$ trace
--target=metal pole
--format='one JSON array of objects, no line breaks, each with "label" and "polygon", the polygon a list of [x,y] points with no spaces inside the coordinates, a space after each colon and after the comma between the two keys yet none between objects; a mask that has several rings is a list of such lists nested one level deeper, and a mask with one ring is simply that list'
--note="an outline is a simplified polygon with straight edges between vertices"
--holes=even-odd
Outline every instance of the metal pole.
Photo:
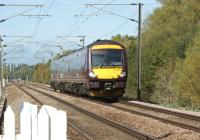
[{"label": "metal pole", "polygon": [[[1,58],[0,62],[0,66],[2,66],[2,47],[1,42],[3,41],[0,35],[0,45],[1,53],[1,57],[0,58]],[[0,98],[2,98],[2,80],[1,78],[1,82],[0,86],[1,84],[0,91]],[[2,69],[0,70],[1,71],[2,71]],[[2,74],[3,73],[1,73],[1,74]]]},{"label": "metal pole", "polygon": [[138,24],[138,40],[137,55],[137,99],[140,100],[141,100],[141,19],[142,5],[143,4],[139,3],[139,9]]},{"label": "metal pole", "polygon": [[3,66],[4,62],[3,57],[3,46],[1,46],[1,87],[2,91],[1,89],[2,93],[2,97],[3,95],[3,89],[4,83],[4,79],[3,72],[4,74],[3,70]]},{"label": "metal pole", "polygon": [[35,65],[37,66],[37,82],[39,82],[38,77],[39,79],[38,75],[39,76],[38,72],[39,64]]},{"label": "metal pole", "polygon": [[84,48],[85,44],[85,36],[82,36],[83,41],[82,39],[83,46]]},{"label": "metal pole", "polygon": [[19,79],[22,80],[22,64],[20,64],[20,70],[19,73],[20,71]]},{"label": "metal pole", "polygon": [[51,61],[53,61],[53,54],[51,52]]}]

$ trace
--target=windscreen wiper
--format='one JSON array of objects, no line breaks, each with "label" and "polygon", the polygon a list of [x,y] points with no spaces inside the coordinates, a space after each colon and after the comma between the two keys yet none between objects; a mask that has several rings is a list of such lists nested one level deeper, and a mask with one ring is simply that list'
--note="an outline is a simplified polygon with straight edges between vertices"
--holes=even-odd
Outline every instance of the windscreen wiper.
[{"label": "windscreen wiper", "polygon": [[98,68],[102,68],[102,64],[98,66]]}]

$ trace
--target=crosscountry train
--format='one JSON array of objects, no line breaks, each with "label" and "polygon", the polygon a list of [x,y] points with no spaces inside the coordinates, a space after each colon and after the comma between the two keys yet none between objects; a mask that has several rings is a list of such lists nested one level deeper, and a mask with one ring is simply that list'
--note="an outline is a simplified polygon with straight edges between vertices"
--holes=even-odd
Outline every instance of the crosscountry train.
[{"label": "crosscountry train", "polygon": [[73,51],[67,55],[57,60],[53,60],[50,67],[51,75],[51,86],[55,91],[59,90],[62,92],[69,92],[80,95],[87,95],[97,97],[111,98],[117,100],[121,96],[123,96],[126,85],[127,75],[127,61],[126,56],[125,47],[119,43],[109,40],[98,40],[91,44],[86,47]]}]

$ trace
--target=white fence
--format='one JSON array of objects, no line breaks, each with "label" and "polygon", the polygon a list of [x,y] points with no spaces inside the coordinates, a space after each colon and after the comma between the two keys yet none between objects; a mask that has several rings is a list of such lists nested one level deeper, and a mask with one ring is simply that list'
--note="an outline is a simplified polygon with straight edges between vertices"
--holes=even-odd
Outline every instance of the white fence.
[{"label": "white fence", "polygon": [[10,106],[9,105],[4,114],[4,135],[0,136],[0,140],[66,140],[67,138],[67,117],[65,112],[57,109],[53,107],[45,105],[43,105],[38,114],[38,110],[37,105],[33,105],[29,103],[22,103],[20,106],[20,134],[15,134],[15,115]]}]

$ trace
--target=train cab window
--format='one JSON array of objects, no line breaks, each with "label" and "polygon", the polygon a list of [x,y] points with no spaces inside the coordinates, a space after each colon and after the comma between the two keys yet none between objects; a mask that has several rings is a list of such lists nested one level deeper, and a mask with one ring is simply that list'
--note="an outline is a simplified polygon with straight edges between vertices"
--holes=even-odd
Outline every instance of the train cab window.
[{"label": "train cab window", "polygon": [[95,66],[93,67],[98,66],[121,66],[122,64],[122,50],[116,50],[112,49],[114,50],[108,49],[110,50],[93,50],[92,53],[92,66]]}]

